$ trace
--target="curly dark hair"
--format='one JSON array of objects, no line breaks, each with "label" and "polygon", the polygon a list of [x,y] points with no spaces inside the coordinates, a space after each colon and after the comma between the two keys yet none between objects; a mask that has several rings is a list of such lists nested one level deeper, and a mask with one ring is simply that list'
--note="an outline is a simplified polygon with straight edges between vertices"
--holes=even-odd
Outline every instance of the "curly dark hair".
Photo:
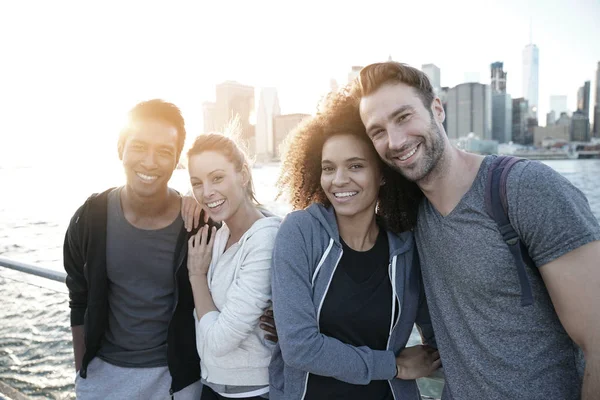
[{"label": "curly dark hair", "polygon": [[352,89],[350,85],[340,91],[330,93],[324,100],[316,115],[303,121],[288,136],[284,144],[284,153],[281,171],[277,182],[278,196],[287,195],[294,210],[303,209],[316,202],[329,207],[330,203],[320,185],[322,148],[327,140],[336,135],[347,134],[355,136],[367,144],[376,156],[386,183],[380,187],[376,212],[379,221],[388,229],[394,232],[400,232],[412,229],[416,222],[417,210],[423,194],[415,183],[409,181],[382,162],[367,135],[359,113],[359,97],[352,95]]}]

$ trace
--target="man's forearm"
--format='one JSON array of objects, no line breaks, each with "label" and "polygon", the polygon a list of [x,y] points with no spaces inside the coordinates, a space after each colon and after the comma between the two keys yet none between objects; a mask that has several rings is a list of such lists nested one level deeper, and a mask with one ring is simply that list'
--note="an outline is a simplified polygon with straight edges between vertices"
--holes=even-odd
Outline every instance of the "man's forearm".
[{"label": "man's forearm", "polygon": [[72,334],[73,347],[74,353],[75,367],[76,371],[81,370],[82,360],[86,350],[84,335],[84,328],[83,324],[78,326],[71,326]]},{"label": "man's forearm", "polygon": [[597,399],[600,392],[600,351],[588,357],[586,354],[586,365],[584,375],[582,394],[582,400],[588,400]]}]

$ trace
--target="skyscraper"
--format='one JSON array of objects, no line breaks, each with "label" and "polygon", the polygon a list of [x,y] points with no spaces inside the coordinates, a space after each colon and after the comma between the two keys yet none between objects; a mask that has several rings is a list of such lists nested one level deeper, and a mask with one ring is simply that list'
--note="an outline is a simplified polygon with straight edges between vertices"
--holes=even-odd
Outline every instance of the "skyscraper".
[{"label": "skyscraper", "polygon": [[590,94],[590,81],[586,81],[583,86],[579,88],[577,98],[577,110],[580,111],[589,119]]},{"label": "skyscraper", "polygon": [[506,85],[507,73],[503,71],[503,62],[495,62],[490,65],[491,75],[492,116],[492,139],[502,143],[507,143],[511,141],[512,137],[512,100],[510,95],[506,91]]},{"label": "skyscraper", "polygon": [[523,49],[523,96],[528,102],[530,117],[537,119],[539,86],[539,50],[535,44],[530,43]]},{"label": "skyscraper", "polygon": [[585,115],[583,111],[577,110],[573,115],[571,119],[571,141],[589,142],[590,138],[589,123],[589,118]]},{"label": "skyscraper", "polygon": [[529,108],[527,100],[523,98],[517,98],[512,100],[512,142],[519,144],[527,144],[528,140],[527,135],[528,122],[528,118]]},{"label": "skyscraper", "polygon": [[227,81],[216,86],[215,117],[215,125],[217,130],[221,130],[234,118],[239,118],[240,136],[244,143],[248,148],[250,154],[254,156],[255,150],[255,132],[254,127],[250,122],[250,117],[254,112],[254,87],[243,85],[237,82],[231,81]]},{"label": "skyscraper", "polygon": [[552,110],[546,114],[546,126],[551,126],[555,124],[556,120],[556,115],[555,111]]},{"label": "skyscraper", "polygon": [[439,95],[441,88],[441,78],[440,80],[441,75],[439,67],[433,64],[422,64],[422,70],[428,77],[436,95]]},{"label": "skyscraper", "polygon": [[449,90],[447,98],[447,108],[446,112],[447,122],[447,133],[449,138],[454,139],[473,133],[485,140],[492,138],[492,107],[490,86],[478,83],[464,83],[454,87]]},{"label": "skyscraper", "polygon": [[280,109],[277,92],[275,88],[263,88],[260,93],[259,104],[257,111],[256,118],[255,153],[257,160],[264,161],[270,160],[275,156],[274,133],[274,117],[280,115]]},{"label": "skyscraper", "polygon": [[506,93],[506,88],[507,72],[503,71],[503,62],[496,62],[491,64],[490,69],[491,67],[491,84],[492,92],[502,93]]},{"label": "skyscraper", "polygon": [[512,101],[511,96],[507,93],[492,92],[492,139],[498,141],[498,143],[509,143],[512,139]]},{"label": "skyscraper", "polygon": [[594,122],[593,137],[600,137],[600,62],[598,62],[596,74],[595,98],[594,113],[593,111],[594,118]]}]

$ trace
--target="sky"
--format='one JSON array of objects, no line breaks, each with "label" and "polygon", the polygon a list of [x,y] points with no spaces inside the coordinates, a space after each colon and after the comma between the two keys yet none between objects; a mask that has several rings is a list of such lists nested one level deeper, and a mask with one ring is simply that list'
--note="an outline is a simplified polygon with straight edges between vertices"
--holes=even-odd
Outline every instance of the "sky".
[{"label": "sky", "polygon": [[202,131],[202,102],[214,100],[215,85],[229,79],[258,88],[268,86],[277,87],[282,113],[313,113],[320,97],[328,91],[331,78],[345,84],[351,66],[392,59],[418,67],[425,63],[435,63],[441,70],[441,85],[451,87],[463,82],[466,74],[478,73],[481,83],[489,83],[489,65],[501,60],[507,73],[507,90],[514,98],[522,96],[522,50],[529,42],[531,21],[533,42],[538,46],[540,57],[539,120],[544,125],[550,95],[568,95],[568,109],[575,110],[577,89],[588,79],[594,88],[595,73],[600,56],[600,1],[594,0],[559,1],[555,0],[515,0],[499,1],[475,0],[394,2],[375,0],[367,2],[335,1],[119,1],[21,1],[0,1],[0,164],[13,162],[26,164],[30,161],[65,164],[84,159],[116,159],[116,137],[128,109],[141,100],[159,97],[179,105],[187,122],[189,142]]}]

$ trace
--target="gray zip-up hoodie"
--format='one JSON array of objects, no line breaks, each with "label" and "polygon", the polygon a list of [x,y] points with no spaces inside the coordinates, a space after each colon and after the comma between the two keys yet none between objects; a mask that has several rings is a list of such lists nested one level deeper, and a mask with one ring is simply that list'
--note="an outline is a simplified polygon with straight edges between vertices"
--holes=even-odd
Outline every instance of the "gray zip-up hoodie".
[{"label": "gray zip-up hoodie", "polygon": [[[407,344],[414,322],[418,325],[427,344],[436,346],[424,294],[418,258],[412,233],[406,232],[398,235],[388,232],[390,255],[389,273],[393,291],[400,306],[399,317],[391,328],[386,351],[373,350],[365,346],[355,347],[320,333],[319,324],[320,312],[328,289],[342,254],[342,249],[335,215],[332,207],[327,208],[319,204],[314,204],[306,209],[288,214],[281,225],[276,238],[272,263],[272,298],[279,339],[269,367],[270,400],[291,400],[304,399],[307,387],[309,373],[330,377],[356,385],[364,385],[373,380],[389,380],[395,400],[420,400],[420,395],[416,381],[395,379],[396,373],[395,357]],[[393,315],[396,305],[395,301],[390,303]]]}]

